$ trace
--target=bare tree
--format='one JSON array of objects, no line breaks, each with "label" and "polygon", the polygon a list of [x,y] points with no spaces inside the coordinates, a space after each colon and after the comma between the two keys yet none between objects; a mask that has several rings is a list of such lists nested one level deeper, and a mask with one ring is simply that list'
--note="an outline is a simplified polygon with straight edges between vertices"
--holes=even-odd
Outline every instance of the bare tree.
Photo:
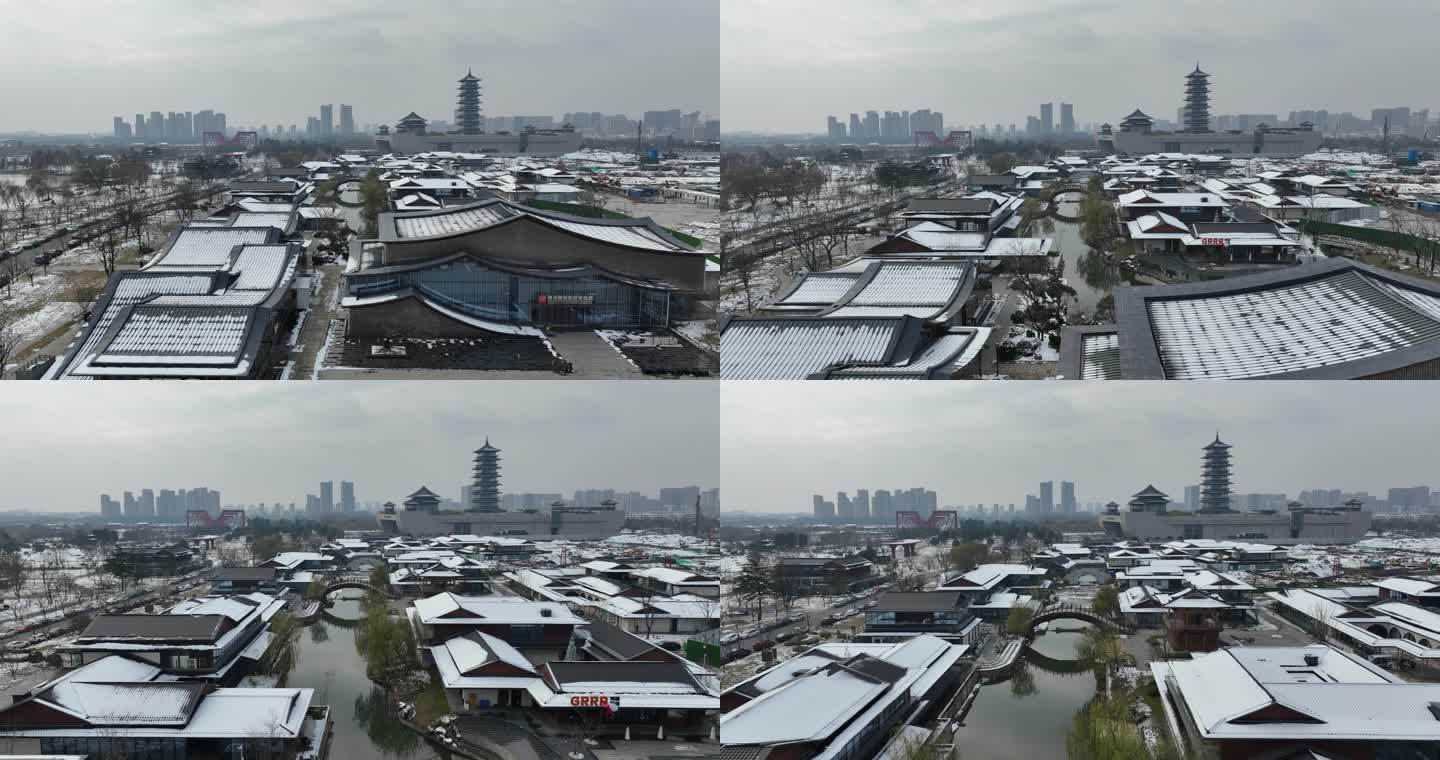
[{"label": "bare tree", "polygon": [[88,321],[96,301],[103,289],[100,283],[86,280],[77,280],[68,287],[65,300],[74,305],[73,318],[77,321],[82,323]]},{"label": "bare tree", "polygon": [[21,316],[18,309],[12,305],[0,303],[0,378],[4,378],[6,369],[11,360],[18,354],[22,338],[17,324]]},{"label": "bare tree", "polygon": [[95,246],[98,252],[101,263],[107,277],[115,273],[123,239],[117,231],[112,229],[104,233],[96,242]]}]

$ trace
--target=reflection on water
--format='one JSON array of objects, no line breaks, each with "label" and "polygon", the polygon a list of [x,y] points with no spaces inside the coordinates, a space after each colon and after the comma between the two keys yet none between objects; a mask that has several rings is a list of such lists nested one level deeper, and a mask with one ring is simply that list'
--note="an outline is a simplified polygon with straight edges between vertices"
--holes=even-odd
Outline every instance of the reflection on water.
[{"label": "reflection on water", "polygon": [[[1072,315],[1093,313],[1099,301],[1117,286],[1123,284],[1134,284],[1136,280],[1134,274],[1117,266],[1091,251],[1080,236],[1080,223],[1055,219],[1052,236],[1061,253],[1068,282],[1077,292],[1071,311]],[[1080,202],[1067,200],[1057,203],[1057,210],[1061,215],[1072,216],[1078,215]]]},{"label": "reflection on water", "polygon": [[380,760],[385,757],[406,760],[437,760],[450,757],[438,752],[399,723],[389,711],[390,704],[383,691],[367,678],[365,664],[356,647],[354,627],[362,616],[359,591],[345,591],[333,596],[322,617],[297,636],[293,668],[286,681],[287,686],[314,688],[316,703],[329,705],[334,726],[328,756],[336,760]]},{"label": "reflection on water", "polygon": [[382,750],[387,756],[406,757],[434,757],[435,753],[417,754],[418,750],[428,750],[428,745],[424,746],[419,736],[401,724],[393,715],[388,697],[382,689],[375,687],[368,694],[354,697],[353,718],[358,725],[363,726],[365,734],[375,748]]},{"label": "reflection on water", "polygon": [[1034,758],[1062,758],[1066,756],[1066,739],[1075,712],[1095,695],[1097,683],[1092,671],[1077,661],[1076,648],[1082,633],[1052,633],[1037,637],[1009,681],[982,687],[956,738],[966,760],[1030,760]]}]

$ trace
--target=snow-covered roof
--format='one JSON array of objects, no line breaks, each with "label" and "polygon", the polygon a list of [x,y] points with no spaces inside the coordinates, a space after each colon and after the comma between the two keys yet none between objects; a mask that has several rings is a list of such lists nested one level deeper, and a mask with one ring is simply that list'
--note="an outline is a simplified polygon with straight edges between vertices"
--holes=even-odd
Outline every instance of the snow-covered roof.
[{"label": "snow-covered roof", "polygon": [[392,220],[395,237],[399,240],[474,232],[522,218],[587,238],[614,245],[651,251],[694,253],[694,249],[665,234],[649,219],[591,219],[541,210],[491,198],[480,203],[427,212],[387,215]]},{"label": "snow-covered roof", "polygon": [[1119,195],[1118,200],[1121,207],[1138,206],[1171,207],[1196,207],[1223,208],[1232,205],[1215,193],[1176,193],[1156,192],[1142,189]]},{"label": "snow-covered roof", "polygon": [[1201,297],[1149,300],[1147,309],[1166,376],[1171,379],[1227,379],[1279,374],[1351,361],[1440,340],[1440,297],[1402,288],[1359,271],[1341,271],[1329,275],[1274,287]]},{"label": "snow-covered roof", "polygon": [[1411,596],[1440,596],[1440,590],[1437,590],[1437,583],[1433,581],[1401,577],[1391,577],[1369,582],[1374,586],[1398,592]]},{"label": "snow-covered roof", "polygon": [[1440,701],[1440,685],[1400,682],[1358,656],[1323,645],[1302,647],[1237,647],[1199,655],[1191,659],[1151,663],[1152,672],[1172,698],[1185,707],[1201,735],[1207,739],[1260,739],[1394,741],[1440,741],[1440,725],[1430,707]]},{"label": "snow-covered roof", "polygon": [[429,625],[440,623],[459,624],[481,622],[502,625],[581,625],[586,621],[576,616],[563,604],[552,602],[540,602],[508,597],[466,597],[447,592],[415,600],[413,605],[422,623]]}]

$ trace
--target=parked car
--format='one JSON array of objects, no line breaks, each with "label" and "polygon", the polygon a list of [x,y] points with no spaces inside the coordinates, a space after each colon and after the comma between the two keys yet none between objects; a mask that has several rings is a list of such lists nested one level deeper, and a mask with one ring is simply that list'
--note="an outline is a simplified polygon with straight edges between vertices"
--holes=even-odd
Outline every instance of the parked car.
[{"label": "parked car", "polygon": [[797,631],[791,630],[783,631],[775,637],[775,642],[780,643],[788,641],[796,636]]},{"label": "parked car", "polygon": [[734,632],[723,634],[719,642],[723,645],[727,645],[736,642],[741,638],[739,634]]},{"label": "parked car", "polygon": [[855,616],[859,614],[859,609],[852,607],[845,611],[844,617],[851,617]]},{"label": "parked car", "polygon": [[753,651],[746,647],[737,647],[728,651],[723,655],[722,660],[725,664],[745,657],[751,654]]},{"label": "parked car", "polygon": [[777,642],[773,640],[764,640],[754,644],[752,648],[751,648],[753,652],[760,652],[775,647]]},{"label": "parked car", "polygon": [[871,600],[865,603],[865,608],[872,608],[878,605],[878,600]]}]

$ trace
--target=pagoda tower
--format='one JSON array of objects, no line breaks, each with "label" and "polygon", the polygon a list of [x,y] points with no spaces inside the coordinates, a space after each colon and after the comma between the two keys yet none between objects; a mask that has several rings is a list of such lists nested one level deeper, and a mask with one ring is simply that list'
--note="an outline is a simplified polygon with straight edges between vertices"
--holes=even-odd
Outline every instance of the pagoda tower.
[{"label": "pagoda tower", "polygon": [[484,445],[475,451],[473,474],[474,474],[469,511],[478,512],[500,512],[500,450],[492,446],[487,438]]},{"label": "pagoda tower", "polygon": [[1231,511],[1231,473],[1230,452],[1231,446],[1221,441],[1217,433],[1215,440],[1203,449],[1200,502],[1201,506],[1199,511],[1203,513],[1222,513]]},{"label": "pagoda tower", "polygon": [[1209,86],[1209,75],[1201,70],[1197,61],[1196,69],[1186,77],[1185,94],[1185,131],[1192,133],[1210,133]]},{"label": "pagoda tower", "polygon": [[460,134],[472,135],[481,134],[482,130],[481,112],[481,79],[475,76],[472,71],[467,71],[467,75],[459,81],[457,104],[455,114],[455,122]]}]

